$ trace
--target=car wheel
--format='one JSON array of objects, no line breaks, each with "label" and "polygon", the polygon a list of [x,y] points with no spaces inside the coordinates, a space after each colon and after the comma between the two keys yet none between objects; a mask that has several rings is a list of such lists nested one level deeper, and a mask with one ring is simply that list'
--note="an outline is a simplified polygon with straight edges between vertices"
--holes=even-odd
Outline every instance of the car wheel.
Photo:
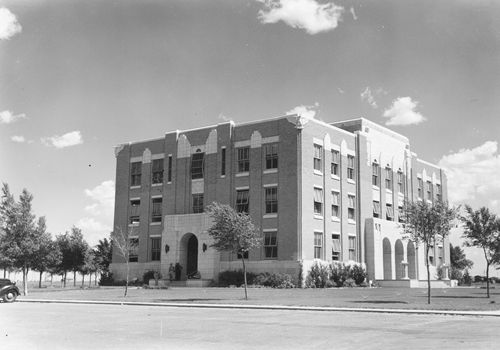
[{"label": "car wheel", "polygon": [[4,302],[8,303],[13,302],[15,301],[17,297],[17,293],[13,291],[8,291],[3,297]]}]

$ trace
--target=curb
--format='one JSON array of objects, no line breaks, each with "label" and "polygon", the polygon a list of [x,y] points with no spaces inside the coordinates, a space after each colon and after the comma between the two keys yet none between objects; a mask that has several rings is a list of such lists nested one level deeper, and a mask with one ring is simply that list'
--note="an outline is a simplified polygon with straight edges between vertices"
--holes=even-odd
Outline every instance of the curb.
[{"label": "curb", "polygon": [[179,308],[194,308],[217,309],[231,309],[254,310],[275,310],[298,311],[333,312],[349,312],[372,313],[414,314],[429,314],[442,315],[465,316],[487,316],[500,317],[500,310],[492,311],[461,311],[439,310],[396,309],[360,308],[324,307],[290,306],[270,305],[249,305],[227,304],[202,304],[180,303],[160,303],[144,302],[110,301],[84,300],[63,300],[41,299],[18,299],[19,302],[38,303],[82,304],[111,305],[148,306],[170,307]]}]

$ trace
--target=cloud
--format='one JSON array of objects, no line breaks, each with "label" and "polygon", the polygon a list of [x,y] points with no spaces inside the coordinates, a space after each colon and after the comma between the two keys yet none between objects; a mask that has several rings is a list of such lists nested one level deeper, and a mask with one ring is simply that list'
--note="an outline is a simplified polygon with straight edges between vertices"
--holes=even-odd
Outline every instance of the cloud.
[{"label": "cloud", "polygon": [[265,24],[270,23],[276,23],[281,21],[294,28],[304,29],[308,34],[312,35],[332,30],[336,28],[341,19],[344,8],[336,5],[332,2],[321,4],[314,0],[256,0],[264,4],[264,9],[259,10],[258,17],[261,22]]},{"label": "cloud", "polygon": [[218,119],[219,119],[225,122],[229,122],[233,120],[222,113],[220,113],[218,117]]},{"label": "cloud", "polygon": [[445,170],[448,180],[448,195],[450,202],[456,205],[464,203],[470,204],[474,207],[486,206],[500,214],[500,202],[496,199],[500,198],[500,164],[500,155],[498,152],[498,143],[495,141],[488,141],[477,147],[470,149],[462,149],[457,152],[446,155],[442,157],[438,164]]},{"label": "cloud", "polygon": [[0,7],[0,40],[8,40],[14,36],[22,31],[22,28],[18,21],[16,16],[5,7]]},{"label": "cloud", "polygon": [[297,106],[294,108],[286,112],[287,115],[296,114],[303,117],[308,118],[315,118],[319,104],[317,101],[314,105],[303,105]]},{"label": "cloud", "polygon": [[350,7],[350,12],[354,20],[357,20],[358,18],[355,12],[354,7]]},{"label": "cloud", "polygon": [[418,105],[419,101],[412,101],[411,97],[398,97],[395,101],[394,99],[392,106],[384,111],[383,116],[390,119],[386,123],[386,125],[404,125],[419,124],[427,119],[421,114],[415,111],[415,110]]},{"label": "cloud", "polygon": [[370,88],[371,87],[366,87],[364,91],[360,94],[361,100],[367,102],[371,107],[375,109],[378,108],[377,102],[376,101],[374,97]]},{"label": "cloud", "polygon": [[81,135],[80,131],[73,131],[65,134],[61,136],[56,136],[44,138],[41,139],[41,142],[47,146],[53,146],[58,149],[77,145],[83,143],[82,135]]},{"label": "cloud", "polygon": [[113,215],[114,206],[115,184],[113,180],[107,180],[98,185],[93,188],[84,190],[85,196],[93,202],[85,207],[87,215],[79,220],[76,225],[83,230],[89,240],[93,239],[92,244],[97,243],[98,240],[108,236],[112,229]]},{"label": "cloud", "polygon": [[0,124],[8,124],[13,123],[21,119],[25,119],[26,117],[26,115],[25,114],[21,114],[15,115],[10,111],[9,110],[5,110],[5,111],[0,112]]},{"label": "cloud", "polygon": [[26,142],[25,138],[23,136],[19,136],[15,135],[11,137],[11,140],[14,142],[18,143],[22,143]]}]

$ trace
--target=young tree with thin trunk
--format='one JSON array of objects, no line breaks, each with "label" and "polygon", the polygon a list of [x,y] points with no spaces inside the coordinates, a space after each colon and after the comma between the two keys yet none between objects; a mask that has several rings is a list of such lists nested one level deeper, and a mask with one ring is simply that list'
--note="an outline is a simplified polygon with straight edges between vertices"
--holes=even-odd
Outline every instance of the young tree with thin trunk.
[{"label": "young tree with thin trunk", "polygon": [[37,228],[38,233],[40,236],[40,243],[38,248],[35,252],[32,267],[33,269],[39,272],[39,288],[43,287],[42,286],[42,277],[43,273],[58,266],[60,264],[62,256],[58,246],[52,239],[50,233],[46,232],[46,228],[45,217],[40,217],[38,221]]},{"label": "young tree with thin trunk", "polygon": [[131,237],[133,232],[131,227],[129,231],[124,231],[118,226],[111,234],[111,240],[113,244],[114,249],[116,249],[117,254],[123,258],[125,262],[126,266],[126,282],[125,286],[124,297],[127,296],[129,280],[130,270],[130,259],[131,255],[135,254],[138,244],[137,240]]},{"label": "young tree with thin trunk", "polygon": [[470,206],[466,205],[465,208],[465,215],[461,217],[464,227],[463,238],[466,240],[465,245],[469,247],[474,247],[481,248],[485,257],[486,265],[487,291],[487,298],[490,298],[489,277],[489,266],[500,263],[500,220],[495,214],[491,213],[488,208],[482,207],[478,210],[473,210]]},{"label": "young tree with thin trunk", "polygon": [[85,263],[85,255],[89,248],[88,244],[83,237],[82,230],[75,226],[73,226],[69,237],[71,256],[71,269],[73,272],[73,282],[76,287],[76,273],[81,272],[83,267]]},{"label": "young tree with thin trunk", "polygon": [[249,215],[245,213],[238,213],[230,206],[214,202],[207,207],[207,211],[213,220],[213,225],[208,229],[208,234],[215,241],[211,246],[220,251],[226,251],[235,254],[240,254],[243,266],[244,280],[245,298],[247,301],[247,281],[245,260],[244,255],[253,249],[261,246],[262,242],[260,231],[253,223]]},{"label": "young tree with thin trunk", "polygon": [[405,202],[403,209],[404,224],[402,225],[404,237],[410,239],[419,245],[422,244],[425,251],[425,261],[427,276],[428,304],[432,303],[431,302],[430,263],[429,258],[429,254],[430,248],[435,246],[436,243],[443,242],[445,238],[449,233],[452,222],[456,216],[456,208],[449,208],[447,202],[438,201],[434,204],[430,204],[425,201],[418,201],[416,202]]},{"label": "young tree with thin trunk", "polygon": [[60,265],[58,269],[54,269],[61,274],[63,282],[63,286],[65,289],[66,285],[67,275],[67,271],[71,270],[73,261],[72,257],[72,253],[69,234],[67,233],[56,236],[56,243],[61,253],[62,257]]},{"label": "young tree with thin trunk", "polygon": [[104,240],[100,240],[94,249],[95,261],[97,270],[96,271],[96,276],[99,271],[101,278],[109,278],[110,273],[109,268],[110,264],[112,260],[112,243],[106,238],[102,239]]}]

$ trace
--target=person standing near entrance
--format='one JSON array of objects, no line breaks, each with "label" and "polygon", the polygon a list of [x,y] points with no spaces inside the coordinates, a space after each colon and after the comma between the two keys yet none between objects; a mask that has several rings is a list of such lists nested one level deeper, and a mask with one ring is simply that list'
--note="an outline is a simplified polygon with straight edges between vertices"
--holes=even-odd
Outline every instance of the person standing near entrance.
[{"label": "person standing near entrance", "polygon": [[170,263],[169,270],[168,269],[169,279],[171,283],[174,279],[175,275],[175,268],[172,263]]}]

